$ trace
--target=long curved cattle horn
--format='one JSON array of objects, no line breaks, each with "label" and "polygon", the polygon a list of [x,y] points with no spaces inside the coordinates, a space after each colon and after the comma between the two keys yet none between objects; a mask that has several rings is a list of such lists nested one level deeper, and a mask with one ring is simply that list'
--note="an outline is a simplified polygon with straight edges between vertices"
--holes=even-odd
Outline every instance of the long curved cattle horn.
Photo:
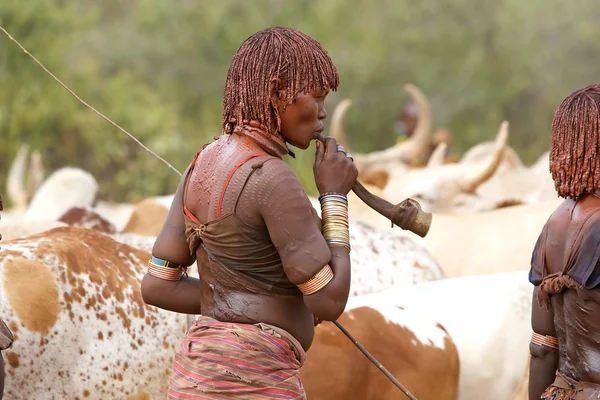
[{"label": "long curved cattle horn", "polygon": [[26,144],[22,144],[9,169],[7,180],[7,192],[13,208],[25,209],[28,203],[27,198],[27,194],[23,184],[26,166],[26,162],[29,151],[29,146]]},{"label": "long curved cattle horn", "polygon": [[343,120],[346,112],[349,107],[353,102],[349,99],[345,99],[336,105],[333,113],[331,122],[330,127],[330,136],[336,139],[337,143],[342,145],[347,151],[351,151],[343,126]]},{"label": "long curved cattle horn", "polygon": [[444,165],[445,160],[446,156],[446,151],[448,146],[446,142],[442,142],[437,145],[435,149],[431,155],[427,163],[426,168],[431,168],[440,166]]},{"label": "long curved cattle horn", "polygon": [[487,180],[493,175],[500,164],[506,147],[508,135],[508,129],[509,125],[508,121],[503,121],[500,126],[496,139],[492,153],[487,159],[476,166],[471,171],[467,171],[460,182],[461,188],[464,191],[470,193],[474,192],[476,188]]},{"label": "long curved cattle horn", "polygon": [[41,153],[36,149],[31,156],[30,165],[28,173],[27,186],[27,197],[28,201],[34,197],[35,193],[42,183],[44,178],[44,171],[42,158]]},{"label": "long curved cattle horn", "polygon": [[429,143],[432,130],[432,115],[429,103],[423,92],[416,86],[413,84],[409,83],[404,86],[405,90],[411,97],[418,107],[419,116],[418,121],[413,134],[408,140],[407,142],[412,142],[413,146],[416,146],[421,152],[425,151]]},{"label": "long curved cattle horn", "polygon": [[409,139],[384,150],[361,154],[353,153],[356,163],[365,171],[376,165],[386,164],[390,162],[402,162],[410,164],[422,157],[427,149],[430,141],[431,129],[431,112],[428,101],[422,92],[414,85],[410,84],[406,84],[405,89],[411,96],[417,105],[419,112],[419,120],[413,134]]}]

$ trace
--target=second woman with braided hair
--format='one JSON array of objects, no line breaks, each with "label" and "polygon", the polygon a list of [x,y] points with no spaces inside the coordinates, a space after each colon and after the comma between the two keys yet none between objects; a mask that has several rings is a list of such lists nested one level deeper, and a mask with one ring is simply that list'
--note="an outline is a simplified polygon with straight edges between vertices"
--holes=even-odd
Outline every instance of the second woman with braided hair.
[{"label": "second woman with braided hair", "polygon": [[567,96],[556,110],[552,123],[550,154],[550,169],[558,195],[565,199],[549,218],[540,235],[533,251],[529,279],[534,286],[532,310],[532,337],[530,346],[531,360],[529,383],[529,399],[560,400],[584,400],[600,398],[600,85],[594,84],[576,91]]}]

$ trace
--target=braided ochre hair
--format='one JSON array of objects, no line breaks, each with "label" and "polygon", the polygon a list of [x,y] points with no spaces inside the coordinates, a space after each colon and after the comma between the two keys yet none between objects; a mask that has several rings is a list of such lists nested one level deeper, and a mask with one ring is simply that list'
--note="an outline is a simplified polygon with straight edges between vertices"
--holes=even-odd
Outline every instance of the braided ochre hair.
[{"label": "braided ochre hair", "polygon": [[[336,90],[339,84],[339,75],[329,55],[318,42],[303,33],[291,28],[281,27],[272,27],[256,33],[244,41],[234,55],[227,74],[223,100],[222,128],[227,131],[227,124],[235,120],[234,124],[252,120],[257,121],[271,131],[273,127],[278,128],[280,124],[279,115],[272,105],[270,99],[270,83],[273,78],[279,78],[282,85],[278,90],[285,90],[285,104],[291,104],[298,94],[320,89]],[[277,120],[273,122],[273,114]]]},{"label": "braided ochre hair", "polygon": [[555,112],[552,123],[551,143],[549,158],[550,170],[559,196],[577,199],[582,193],[590,193],[600,187],[600,84],[594,84],[574,92],[564,99]]}]

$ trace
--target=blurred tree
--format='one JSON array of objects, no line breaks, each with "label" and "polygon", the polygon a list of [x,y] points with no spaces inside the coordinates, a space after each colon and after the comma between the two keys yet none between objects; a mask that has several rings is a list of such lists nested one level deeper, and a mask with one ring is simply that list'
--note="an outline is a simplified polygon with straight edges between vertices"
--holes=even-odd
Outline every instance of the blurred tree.
[{"label": "blurred tree", "polygon": [[[196,0],[113,0],[91,1],[45,0],[3,0],[0,6],[0,23],[74,91],[182,171],[198,147],[220,133],[223,84],[231,57],[244,39],[266,26],[281,25],[297,28],[316,38],[329,51],[341,74],[341,87],[326,100],[329,114],[342,98],[353,99],[344,125],[354,151],[369,151],[386,147],[394,143],[393,123],[406,97],[402,86],[410,81],[422,89],[432,104],[435,127],[445,126],[453,133],[456,150],[463,151],[481,141],[492,140],[502,119],[510,120],[510,143],[528,164],[548,149],[552,112],[569,92],[596,81],[600,54],[596,50],[600,2],[585,0],[573,4],[554,0],[456,0],[452,2],[394,0],[295,1],[272,0],[207,2]],[[70,163],[90,171],[99,181],[101,198],[128,202],[149,195],[173,193],[179,180],[176,174],[138,146],[132,140],[80,104],[5,37],[0,36],[0,168],[6,172],[22,141],[43,152],[48,172]],[[308,192],[315,193],[312,171],[313,147],[290,162]],[[0,187],[5,187],[5,174],[0,174]]]}]

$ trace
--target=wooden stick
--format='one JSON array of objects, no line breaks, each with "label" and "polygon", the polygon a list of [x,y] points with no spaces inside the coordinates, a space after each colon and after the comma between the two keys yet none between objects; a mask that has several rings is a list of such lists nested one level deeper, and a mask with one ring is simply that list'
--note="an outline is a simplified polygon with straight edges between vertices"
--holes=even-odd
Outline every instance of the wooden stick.
[{"label": "wooden stick", "polygon": [[352,342],[379,370],[383,372],[390,381],[397,387],[411,400],[417,400],[394,376],[365,349],[341,324],[337,321],[332,321]]}]

